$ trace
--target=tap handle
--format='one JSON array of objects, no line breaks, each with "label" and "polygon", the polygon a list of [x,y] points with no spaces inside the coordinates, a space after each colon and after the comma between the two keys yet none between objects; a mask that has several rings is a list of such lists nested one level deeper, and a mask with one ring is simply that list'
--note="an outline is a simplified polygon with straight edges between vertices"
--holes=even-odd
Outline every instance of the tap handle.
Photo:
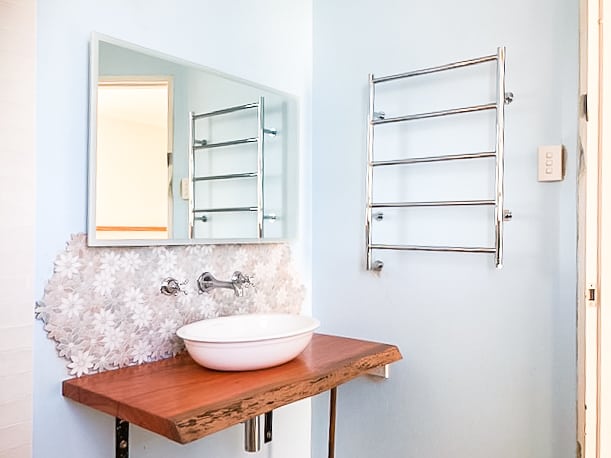
[{"label": "tap handle", "polygon": [[188,279],[181,283],[173,277],[168,277],[163,280],[160,288],[160,292],[165,295],[171,296],[177,296],[180,291],[184,294],[187,294],[187,291],[183,290],[181,287],[187,284]]},{"label": "tap handle", "polygon": [[232,274],[231,281],[240,284],[246,283],[248,281],[248,277],[241,272],[240,271],[236,271]]},{"label": "tap handle", "polygon": [[253,275],[246,275],[239,271],[235,271],[232,276],[231,279],[232,282],[240,286],[254,286],[254,285],[251,279],[255,276]]},{"label": "tap handle", "polygon": [[231,278],[231,282],[233,286],[236,296],[242,297],[244,293],[244,288],[247,287],[254,286],[251,281],[251,276],[246,275],[239,271],[235,271]]}]

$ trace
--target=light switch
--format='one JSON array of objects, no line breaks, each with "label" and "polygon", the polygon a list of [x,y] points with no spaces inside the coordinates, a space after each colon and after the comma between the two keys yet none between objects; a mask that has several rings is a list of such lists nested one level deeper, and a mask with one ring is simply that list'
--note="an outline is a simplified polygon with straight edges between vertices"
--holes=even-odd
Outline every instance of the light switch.
[{"label": "light switch", "polygon": [[565,173],[565,153],[563,145],[547,145],[538,147],[538,181],[559,181],[563,180]]},{"label": "light switch", "polygon": [[181,198],[188,201],[190,192],[189,186],[189,182],[188,178],[182,178],[180,182],[180,188]]}]

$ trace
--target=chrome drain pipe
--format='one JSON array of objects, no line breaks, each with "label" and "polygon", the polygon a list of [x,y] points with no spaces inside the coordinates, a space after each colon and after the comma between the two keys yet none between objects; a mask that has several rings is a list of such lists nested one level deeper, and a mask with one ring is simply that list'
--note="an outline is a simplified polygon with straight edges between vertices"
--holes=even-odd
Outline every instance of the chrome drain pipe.
[{"label": "chrome drain pipe", "polygon": [[256,416],[244,422],[245,430],[245,444],[244,444],[246,452],[256,452],[260,451],[261,447],[260,432],[260,417]]}]

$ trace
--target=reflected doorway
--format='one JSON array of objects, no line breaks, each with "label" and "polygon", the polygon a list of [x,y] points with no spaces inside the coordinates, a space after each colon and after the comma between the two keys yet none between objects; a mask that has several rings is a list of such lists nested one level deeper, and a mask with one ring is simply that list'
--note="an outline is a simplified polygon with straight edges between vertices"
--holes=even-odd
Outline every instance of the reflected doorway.
[{"label": "reflected doorway", "polygon": [[96,189],[96,235],[98,239],[167,239],[172,237],[172,84],[171,77],[116,77],[100,80],[98,86],[97,111],[98,121],[97,128]]}]

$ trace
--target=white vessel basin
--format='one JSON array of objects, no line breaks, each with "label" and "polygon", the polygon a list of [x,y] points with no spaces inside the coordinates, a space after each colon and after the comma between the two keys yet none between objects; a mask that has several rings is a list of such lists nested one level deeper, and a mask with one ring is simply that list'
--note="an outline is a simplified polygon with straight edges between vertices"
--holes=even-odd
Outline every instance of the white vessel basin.
[{"label": "white vessel basin", "polygon": [[198,364],[211,369],[226,371],[242,371],[262,369],[279,365],[289,361],[299,355],[310,342],[313,332],[321,323],[317,320],[307,316],[284,314],[249,314],[223,317],[198,321],[184,326],[177,330],[177,335],[184,340],[188,353]]}]

